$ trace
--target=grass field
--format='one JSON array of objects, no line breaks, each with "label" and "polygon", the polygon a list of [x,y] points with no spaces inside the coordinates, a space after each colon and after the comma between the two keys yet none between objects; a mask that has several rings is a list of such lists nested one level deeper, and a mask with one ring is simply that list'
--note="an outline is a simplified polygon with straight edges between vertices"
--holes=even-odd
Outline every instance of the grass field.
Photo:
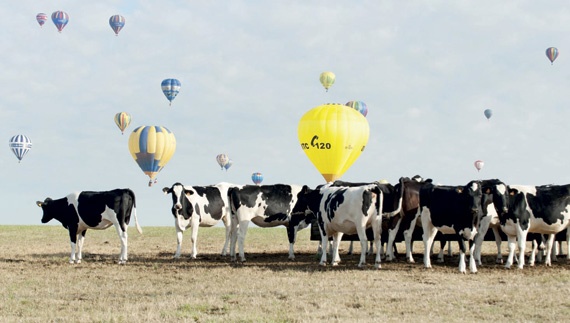
[{"label": "grass field", "polygon": [[[60,226],[0,226],[0,321],[5,322],[320,322],[448,322],[480,321],[519,322],[566,321],[570,315],[570,266],[564,258],[548,268],[541,264],[521,270],[507,270],[494,262],[495,243],[485,242],[483,257],[484,265],[477,274],[458,274],[456,253],[443,264],[433,263],[434,269],[423,269],[422,255],[415,253],[416,264],[400,261],[382,264],[382,270],[373,270],[373,257],[368,257],[369,266],[365,269],[357,269],[359,247],[355,255],[346,255],[347,243],[341,244],[342,263],[337,267],[319,267],[315,254],[318,242],[309,240],[309,230],[300,231],[296,248],[296,261],[287,260],[288,245],[284,228],[267,229],[249,228],[246,240],[246,264],[236,264],[219,255],[223,242],[224,228],[205,228],[200,230],[198,246],[198,260],[189,260],[190,240],[186,235],[181,259],[173,260],[176,243],[174,227],[144,227],[142,236],[131,227],[129,241],[129,262],[125,266],[118,265],[119,241],[114,229],[87,232],[83,263],[74,266],[68,263],[70,249],[67,231]],[[421,243],[417,242],[413,251],[422,252]],[[397,244],[400,251],[404,250],[403,244]]]}]

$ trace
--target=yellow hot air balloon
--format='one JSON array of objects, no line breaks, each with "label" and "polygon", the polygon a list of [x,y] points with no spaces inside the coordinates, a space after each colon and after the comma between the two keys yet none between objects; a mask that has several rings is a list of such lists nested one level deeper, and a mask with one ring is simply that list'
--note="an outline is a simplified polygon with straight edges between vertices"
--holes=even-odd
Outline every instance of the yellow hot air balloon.
[{"label": "yellow hot air balloon", "polygon": [[328,89],[334,84],[335,80],[335,74],[332,72],[324,72],[320,74],[320,81],[328,93]]},{"label": "yellow hot air balloon", "polygon": [[159,126],[142,126],[134,129],[129,138],[129,150],[132,156],[142,170],[150,179],[149,186],[156,182],[155,178],[172,157],[176,148],[176,140],[173,133],[165,127]]},{"label": "yellow hot air balloon", "polygon": [[367,120],[361,113],[356,110],[341,104],[324,104],[309,110],[300,120],[298,127],[298,137],[303,150],[328,183],[341,177],[361,154],[367,143],[369,136],[369,125]]},{"label": "yellow hot air balloon", "polygon": [[126,112],[120,112],[115,115],[114,120],[116,124],[119,128],[123,134],[125,129],[127,128],[130,123],[132,118],[130,114]]}]

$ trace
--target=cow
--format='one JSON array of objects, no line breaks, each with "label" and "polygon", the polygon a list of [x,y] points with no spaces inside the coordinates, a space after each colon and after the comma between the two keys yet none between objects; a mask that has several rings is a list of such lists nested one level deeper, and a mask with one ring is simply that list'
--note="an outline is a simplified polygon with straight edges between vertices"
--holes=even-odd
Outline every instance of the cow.
[{"label": "cow", "polygon": [[491,179],[489,180],[482,180],[481,184],[483,192],[482,209],[483,213],[477,235],[474,241],[475,244],[474,255],[477,265],[482,265],[481,258],[481,249],[487,231],[490,227],[493,231],[497,248],[497,252],[496,263],[501,264],[503,263],[503,259],[501,251],[501,237],[499,231],[499,217],[508,212],[508,206],[507,185],[498,179]]},{"label": "cow", "polygon": [[[401,177],[395,187],[386,181],[364,182],[350,182],[339,180],[334,181],[331,186],[340,187],[352,187],[368,185],[372,184],[377,185],[383,194],[383,202],[382,209],[389,214],[393,214],[394,210],[401,208],[403,192],[403,183],[410,180],[407,178]],[[382,226],[383,228],[381,236],[381,245],[389,242],[388,233],[384,234],[384,227],[388,228],[388,225],[396,221],[397,214],[394,216],[384,216],[387,221],[383,221]],[[374,249],[374,241],[370,241],[370,246],[368,249],[368,255],[372,254]],[[348,255],[352,254],[354,241],[350,241],[350,245],[348,251]],[[381,248],[380,253],[383,259],[385,249]],[[386,248],[392,253],[393,246],[391,246]],[[393,245],[394,240],[392,240]]]},{"label": "cow", "polygon": [[505,267],[510,268],[513,263],[515,252],[515,245],[518,240],[519,255],[518,260],[518,269],[524,268],[524,255],[527,238],[527,234],[531,232],[550,235],[547,241],[545,265],[551,266],[551,254],[554,237],[555,234],[567,228],[570,222],[570,184],[566,185],[545,185],[541,186],[513,185],[508,185],[508,198],[509,208],[508,213],[500,217],[501,230],[508,236],[509,254]]},{"label": "cow", "polygon": [[[483,195],[480,182],[478,181],[472,181],[464,186],[439,186],[428,183],[421,187],[420,192],[420,206],[418,209],[418,216],[421,216],[423,232],[424,252],[424,266],[431,269],[430,252],[431,246],[438,230],[445,234],[454,234],[457,238],[460,247],[459,270],[462,274],[466,272],[465,259],[465,254],[466,250],[464,241],[467,240],[471,242],[477,232],[482,213],[481,203]],[[474,257],[470,257],[470,270],[473,274],[477,271],[475,263]],[[470,242],[470,251],[473,255],[473,248]]]},{"label": "cow", "polygon": [[131,216],[133,215],[138,233],[142,234],[142,230],[138,223],[136,212],[135,193],[129,189],[114,189],[116,190],[98,192],[88,191],[74,192],[63,198],[54,200],[48,197],[42,202],[37,200],[36,204],[43,209],[42,223],[47,223],[53,219],[59,220],[64,228],[68,229],[71,243],[71,253],[69,263],[82,263],[82,248],[87,229],[102,230],[114,225],[121,242],[121,251],[118,264],[124,264],[128,261],[127,244],[128,236],[127,231]]},{"label": "cow", "polygon": [[226,183],[219,183],[215,185],[205,186],[186,186],[178,182],[169,187],[163,187],[164,194],[171,194],[172,199],[172,203],[171,211],[174,217],[177,236],[177,247],[174,258],[180,258],[184,231],[191,226],[191,240],[192,244],[191,259],[196,259],[197,255],[197,249],[198,227],[212,227],[222,221],[226,229],[225,242],[221,254],[223,256],[227,255],[231,233],[231,217],[228,199],[228,189],[237,185]]},{"label": "cow", "polygon": [[236,241],[238,245],[240,261],[245,263],[244,246],[245,238],[250,221],[262,228],[274,227],[282,225],[286,227],[289,243],[289,253],[288,258],[294,261],[294,245],[296,238],[297,231],[307,227],[312,222],[312,217],[307,211],[307,206],[299,202],[299,197],[303,195],[309,190],[308,186],[277,184],[272,185],[246,185],[242,187],[236,187],[230,188],[228,194],[232,217],[231,224],[230,256],[234,262],[236,259]]},{"label": "cow", "polygon": [[[372,228],[376,249],[375,268],[381,268],[381,228],[383,215],[390,217],[400,212],[402,195],[397,193],[402,191],[393,187],[377,183],[355,186],[335,186],[330,183],[318,187],[307,193],[306,197],[309,210],[316,215],[317,221],[321,235],[321,244],[326,245],[331,236],[333,240],[331,266],[336,266],[341,261],[338,252],[338,246],[343,234],[357,234],[361,244],[361,256],[358,267],[362,268],[366,265],[367,243],[366,228]],[[321,256],[320,265],[325,267],[327,260],[327,253],[323,252]],[[384,200],[385,193],[389,197]],[[382,209],[386,204],[386,212]]]}]

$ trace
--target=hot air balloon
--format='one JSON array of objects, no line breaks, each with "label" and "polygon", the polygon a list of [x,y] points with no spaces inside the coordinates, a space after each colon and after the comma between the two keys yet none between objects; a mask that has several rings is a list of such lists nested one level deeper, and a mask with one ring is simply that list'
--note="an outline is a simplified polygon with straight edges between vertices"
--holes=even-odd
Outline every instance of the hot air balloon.
[{"label": "hot air balloon", "polygon": [[114,120],[116,124],[119,128],[123,134],[125,129],[127,128],[131,121],[131,116],[129,113],[125,112],[120,112],[115,115]]},{"label": "hot air balloon", "polygon": [[490,119],[492,115],[492,110],[490,109],[486,109],[485,111],[484,109],[484,114],[487,119]]},{"label": "hot air balloon", "polygon": [[117,36],[122,28],[124,27],[125,23],[125,19],[123,16],[119,15],[114,15],[109,18],[109,24]]},{"label": "hot air balloon", "polygon": [[54,24],[60,33],[69,21],[69,17],[68,14],[62,11],[56,11],[52,13],[51,18]]},{"label": "hot air balloon", "polygon": [[162,81],[161,86],[163,92],[166,97],[170,102],[169,106],[170,105],[171,105],[172,100],[177,96],[180,90],[181,84],[179,80],[175,79],[166,79]]},{"label": "hot air balloon", "polygon": [[233,160],[231,159],[230,158],[224,167],[226,171],[233,165]]},{"label": "hot air balloon", "polygon": [[176,140],[174,134],[166,128],[161,126],[141,126],[132,131],[130,136],[128,145],[130,153],[145,174],[149,176],[149,186],[156,182],[155,178],[172,157],[176,149]]},{"label": "hot air balloon", "polygon": [[254,172],[251,177],[254,184],[259,185],[260,185],[263,180],[263,175],[261,173],[257,172]]},{"label": "hot air balloon", "polygon": [[303,115],[298,125],[298,137],[303,150],[328,183],[341,177],[361,154],[367,143],[369,136],[369,127],[367,119],[359,112],[342,104],[325,104],[313,108]]},{"label": "hot air balloon", "polygon": [[475,168],[479,171],[483,168],[484,164],[485,163],[481,160],[476,160],[474,163]]},{"label": "hot air balloon", "polygon": [[230,159],[229,158],[226,154],[220,154],[216,156],[216,160],[219,165],[223,171],[224,168],[228,163]]},{"label": "hot air balloon", "polygon": [[48,18],[47,14],[43,13],[39,13],[36,15],[36,19],[38,23],[42,28],[45,22],[46,22]]},{"label": "hot air balloon", "polygon": [[328,93],[328,89],[334,84],[335,80],[335,74],[332,72],[324,72],[320,74],[320,81]]},{"label": "hot air balloon", "polygon": [[348,106],[358,111],[363,114],[363,116],[367,117],[368,110],[367,106],[364,102],[360,101],[350,101],[346,103],[346,106]]},{"label": "hot air balloon", "polygon": [[23,158],[29,151],[32,147],[32,143],[31,141],[27,136],[23,135],[15,135],[10,139],[9,144],[10,149],[11,149],[20,162]]},{"label": "hot air balloon", "polygon": [[558,57],[559,53],[558,49],[554,47],[550,47],[546,49],[546,55],[551,62],[551,66],[553,64],[554,60]]}]

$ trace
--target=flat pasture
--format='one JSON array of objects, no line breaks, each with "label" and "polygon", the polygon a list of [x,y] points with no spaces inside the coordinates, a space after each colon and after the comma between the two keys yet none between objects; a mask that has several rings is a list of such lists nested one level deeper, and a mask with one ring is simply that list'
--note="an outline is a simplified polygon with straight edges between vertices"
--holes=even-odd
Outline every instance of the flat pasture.
[{"label": "flat pasture", "polygon": [[[457,267],[457,245],[453,243],[454,254],[442,264],[432,261],[433,269],[423,269],[421,241],[414,244],[415,264],[406,263],[401,255],[398,261],[390,263],[383,262],[380,271],[373,268],[373,256],[368,257],[368,268],[357,269],[360,249],[357,245],[354,255],[347,255],[348,241],[341,244],[341,264],[336,267],[320,267],[316,256],[317,242],[309,239],[309,229],[299,232],[294,262],[287,259],[288,244],[284,228],[265,229],[249,228],[246,239],[246,263],[238,264],[219,254],[223,244],[224,228],[200,228],[198,246],[198,259],[189,259],[190,243],[189,235],[185,235],[182,258],[172,259],[177,242],[174,227],[143,227],[144,233],[140,236],[132,226],[129,231],[129,262],[118,266],[119,240],[114,229],[87,232],[82,264],[68,264],[70,247],[67,231],[59,225],[33,226],[0,226],[0,321],[5,322],[320,322],[446,322],[485,321],[514,322],[565,321],[570,315],[570,264],[563,256],[549,268],[540,263],[535,266],[508,270],[494,263],[495,243],[484,242],[483,263],[477,274],[459,274]],[[404,243],[398,243],[398,250],[404,251]],[[506,242],[502,250],[506,254]]]}]

